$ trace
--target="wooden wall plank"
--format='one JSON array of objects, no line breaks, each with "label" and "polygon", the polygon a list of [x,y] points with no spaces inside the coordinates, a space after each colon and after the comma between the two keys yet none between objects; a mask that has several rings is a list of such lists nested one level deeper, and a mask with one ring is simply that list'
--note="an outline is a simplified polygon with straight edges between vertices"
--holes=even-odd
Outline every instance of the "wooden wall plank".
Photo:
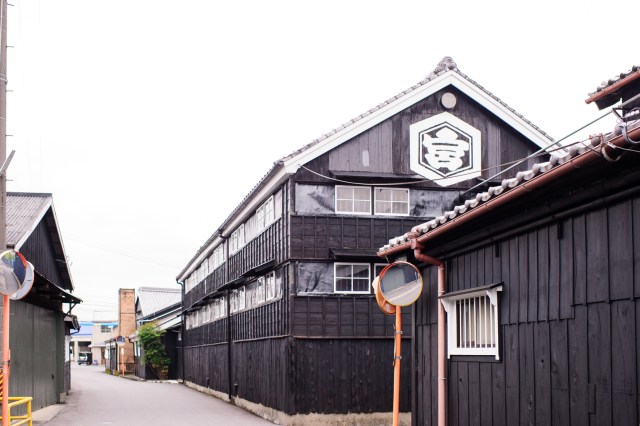
[{"label": "wooden wall plank", "polygon": [[509,325],[504,327],[504,346],[505,352],[504,357],[506,384],[506,425],[515,425],[520,424],[520,372],[521,374],[519,351],[519,325]]},{"label": "wooden wall plank", "polygon": [[525,281],[518,283],[521,287],[520,300],[520,322],[536,321],[538,316],[538,288],[539,284],[538,276],[539,272],[538,267],[538,251],[539,251],[537,234],[535,231],[522,236],[520,247],[520,272],[523,277],[527,277]]},{"label": "wooden wall plank", "polygon": [[570,425],[570,415],[569,372],[568,325],[568,321],[550,321],[549,326],[550,350],[551,398],[551,418],[555,424],[566,425]]},{"label": "wooden wall plank", "polygon": [[560,319],[573,318],[574,290],[575,284],[573,247],[574,249],[573,236],[573,220],[570,219],[562,222],[561,226],[562,232],[562,237],[559,242],[559,257],[558,261],[560,265]]},{"label": "wooden wall plank", "polygon": [[499,317],[500,324],[510,324],[510,312],[511,298],[516,296],[512,296],[512,286],[509,273],[510,260],[509,249],[510,245],[508,241],[504,241],[499,244],[500,257],[496,260],[495,269],[497,273],[500,277],[500,281],[504,281],[503,290],[499,298],[500,302],[500,308]]},{"label": "wooden wall plank", "polygon": [[520,408],[520,424],[527,424],[532,425],[536,423],[535,414],[535,353],[533,324],[518,324],[519,332],[519,346],[518,350],[519,358],[520,380],[520,398],[519,402]]},{"label": "wooden wall plank", "polygon": [[609,239],[608,244],[609,250],[610,296],[612,300],[630,299],[634,296],[633,279],[634,263],[633,240],[632,227],[631,206],[631,202],[628,201],[609,207],[608,212],[608,233]]},{"label": "wooden wall plank", "polygon": [[611,335],[610,304],[606,303],[588,304],[588,337],[587,348],[589,368],[589,385],[595,388],[595,407],[591,407],[590,420],[592,424],[603,425],[611,424],[612,415],[611,374]]},{"label": "wooden wall plank", "polygon": [[551,352],[550,333],[550,323],[546,321],[542,321],[534,324],[534,337],[533,341],[534,345],[535,365],[535,416],[536,424],[552,424],[552,403],[551,370],[552,364],[550,350]]},{"label": "wooden wall plank", "polygon": [[584,215],[579,215],[573,219],[573,256],[574,284],[574,304],[584,304],[587,300],[587,257],[586,234],[586,219]]},{"label": "wooden wall plank", "polygon": [[548,227],[543,228],[538,230],[537,235],[538,244],[537,248],[538,252],[538,265],[537,263],[539,286],[537,295],[538,301],[538,311],[537,320],[544,321],[548,319],[549,295],[549,250]]},{"label": "wooden wall plank", "polygon": [[607,214],[606,210],[597,210],[587,213],[586,218],[586,226],[587,232],[586,236],[587,248],[587,302],[609,301],[608,237]]},{"label": "wooden wall plank", "polygon": [[[483,422],[484,425],[506,426],[507,413],[506,404],[506,394],[507,390],[505,378],[505,366],[506,362],[502,360],[502,362],[490,364],[492,373],[492,386],[490,394],[492,399],[492,415],[491,422],[487,423]],[[500,327],[502,336],[505,334],[506,325],[502,327]]]},{"label": "wooden wall plank", "polygon": [[475,362],[466,363],[468,367],[468,424],[471,426],[480,426],[481,422],[481,387],[479,363]]},{"label": "wooden wall plank", "polygon": [[[519,307],[521,303],[521,292],[525,291],[526,286],[519,284],[522,280],[522,275],[520,275],[520,269],[518,243],[518,239],[511,239],[509,242],[509,268],[508,273],[509,281],[507,284],[510,294],[509,298],[510,304],[509,313],[510,323],[512,324],[516,323],[520,320],[522,320],[522,316],[519,316]],[[524,319],[526,322],[526,313]]]},{"label": "wooden wall plank", "polygon": [[552,224],[548,229],[548,284],[548,320],[557,320],[560,316],[560,255],[558,233],[558,225]]},{"label": "wooden wall plank", "polygon": [[612,424],[616,425],[631,424],[638,424],[637,402],[637,373],[635,337],[637,333],[635,321],[635,301],[625,300],[612,303],[611,308],[612,325],[611,330],[611,348],[612,360],[611,378],[612,384],[612,404],[613,420]]},{"label": "wooden wall plank", "polygon": [[[635,265],[640,264],[640,198],[636,197],[632,202],[632,207],[631,205],[632,224],[633,252],[633,260]],[[634,297],[639,298],[640,296],[640,268],[634,268],[633,280],[634,284]]]}]

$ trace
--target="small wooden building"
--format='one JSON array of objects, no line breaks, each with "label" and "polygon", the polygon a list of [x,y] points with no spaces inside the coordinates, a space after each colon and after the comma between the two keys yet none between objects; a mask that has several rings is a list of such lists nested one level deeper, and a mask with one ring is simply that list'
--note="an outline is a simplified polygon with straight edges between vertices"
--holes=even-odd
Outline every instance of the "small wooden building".
[{"label": "small wooden building", "polygon": [[[547,147],[552,139],[462,72],[450,58],[445,58],[426,79],[280,160],[200,248],[176,278],[184,287],[183,377],[187,385],[227,398],[265,417],[286,424],[313,412],[330,421],[386,423],[392,403],[393,318],[380,313],[369,286],[386,262],[376,256],[377,249],[393,236],[448,211],[464,191],[479,192],[486,188],[475,184],[503,169],[504,165]],[[403,392],[401,411],[409,412],[413,398]],[[411,335],[407,331],[404,336],[405,353],[409,353]],[[411,324],[411,311],[406,309],[405,324]],[[520,165],[520,171],[531,167],[536,160]],[[404,369],[404,379],[407,384],[411,373]]]},{"label": "small wooden building", "polygon": [[[640,371],[640,276],[638,266],[640,252],[640,102],[633,98],[640,93],[639,66],[605,83],[588,100],[603,108],[622,100],[621,116],[612,132],[576,144],[525,171],[512,175],[443,215],[419,225],[381,248],[379,255],[394,259],[401,257],[420,265],[427,283],[425,291],[414,307],[412,359],[412,425],[511,425],[532,424],[555,425],[636,425],[640,423],[639,375]],[[435,269],[439,261],[444,269],[444,279],[439,281]]]},{"label": "small wooden building", "polygon": [[10,302],[11,319],[10,326],[11,369],[10,396],[33,396],[33,410],[64,401],[70,385],[69,330],[79,329],[77,320],[70,312],[72,307],[82,301],[72,295],[73,285],[53,205],[51,194],[23,193],[7,193],[7,248],[21,252],[35,268],[34,286],[24,299]]},{"label": "small wooden building", "polygon": [[[168,372],[168,379],[176,379],[178,374],[178,354],[177,343],[182,330],[181,323],[181,290],[177,288],[149,287],[140,287],[137,292],[135,307],[137,328],[146,323],[151,322],[164,332],[162,339],[167,355],[171,361]],[[138,341],[137,332],[129,338],[134,344],[134,351],[136,363],[136,375],[144,379],[158,379],[156,373],[144,362],[144,352]]]}]

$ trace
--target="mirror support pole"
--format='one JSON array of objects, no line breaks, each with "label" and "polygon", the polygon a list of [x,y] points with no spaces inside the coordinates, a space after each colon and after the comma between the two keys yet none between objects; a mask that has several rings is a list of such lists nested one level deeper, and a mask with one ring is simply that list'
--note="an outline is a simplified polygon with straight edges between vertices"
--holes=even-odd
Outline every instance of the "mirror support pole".
[{"label": "mirror support pole", "polygon": [[395,345],[394,368],[394,385],[393,408],[393,426],[399,426],[400,394],[400,377],[401,353],[402,323],[401,306],[396,306],[395,337]]}]

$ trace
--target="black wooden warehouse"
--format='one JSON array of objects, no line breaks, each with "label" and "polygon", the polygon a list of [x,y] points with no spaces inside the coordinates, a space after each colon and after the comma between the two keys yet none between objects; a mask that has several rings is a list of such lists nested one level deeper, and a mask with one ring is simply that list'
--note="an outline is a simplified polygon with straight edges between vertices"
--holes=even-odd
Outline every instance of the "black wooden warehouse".
[{"label": "black wooden warehouse", "polygon": [[[462,73],[451,59],[446,57],[424,81],[277,162],[262,180],[193,257],[177,278],[184,288],[183,303],[184,321],[181,374],[188,385],[224,397],[231,397],[234,402],[284,425],[315,412],[332,421],[357,422],[355,414],[365,414],[368,421],[386,423],[391,409],[393,319],[380,313],[370,289],[370,282],[385,264],[375,253],[392,236],[439,215],[451,207],[462,192],[501,169],[501,165],[526,156],[551,144],[551,138]],[[409,386],[402,394],[401,411],[411,410]],[[411,333],[405,333],[405,353],[409,353]],[[406,309],[405,324],[411,324],[411,311]],[[409,369],[404,369],[404,383],[409,383]],[[532,166],[535,159],[520,166],[522,170]]]},{"label": "black wooden warehouse", "polygon": [[[439,299],[446,308],[446,399],[443,409],[449,425],[505,425],[528,424],[561,425],[634,425],[640,422],[638,387],[640,359],[640,277],[638,266],[640,239],[640,151],[640,117],[638,100],[632,98],[640,92],[640,74],[637,67],[599,88],[589,99],[604,108],[621,100],[629,102],[621,110],[628,115],[617,123],[613,132],[570,147],[568,153],[557,153],[551,158],[471,199],[461,208],[418,226],[381,248],[380,254],[394,258],[399,255],[419,264],[414,247],[445,262],[446,293],[437,299],[435,267],[421,264],[428,286],[414,310],[412,425],[445,424],[438,421],[437,314]],[[487,309],[492,290],[497,296],[495,310]],[[489,333],[495,313],[497,336]]]}]

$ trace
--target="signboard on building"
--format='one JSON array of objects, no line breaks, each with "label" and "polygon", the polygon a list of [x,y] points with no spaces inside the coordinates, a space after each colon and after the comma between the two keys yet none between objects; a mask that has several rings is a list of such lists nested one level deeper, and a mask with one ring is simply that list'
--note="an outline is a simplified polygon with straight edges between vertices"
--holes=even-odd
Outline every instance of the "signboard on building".
[{"label": "signboard on building", "polygon": [[410,164],[411,170],[433,181],[441,186],[447,186],[479,176],[481,172],[481,131],[450,113],[445,112],[410,125]]}]

